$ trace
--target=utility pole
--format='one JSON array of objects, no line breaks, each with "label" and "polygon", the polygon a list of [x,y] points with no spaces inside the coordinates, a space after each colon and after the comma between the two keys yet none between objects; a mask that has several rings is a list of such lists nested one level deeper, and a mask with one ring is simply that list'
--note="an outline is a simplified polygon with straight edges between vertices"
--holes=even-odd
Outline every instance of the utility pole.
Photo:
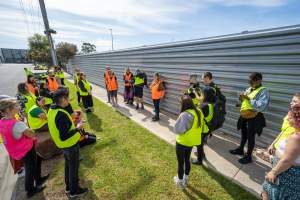
[{"label": "utility pole", "polygon": [[111,27],[109,30],[110,30],[111,36],[112,50],[114,50],[113,43],[113,35]]},{"label": "utility pole", "polygon": [[39,0],[40,7],[44,23],[45,29],[44,33],[46,34],[49,42],[50,48],[51,53],[52,63],[54,66],[58,66],[58,64],[56,54],[54,48],[53,39],[52,41],[51,33],[54,34],[56,34],[56,30],[55,32],[54,30],[49,28],[49,24],[46,11],[44,0]]}]

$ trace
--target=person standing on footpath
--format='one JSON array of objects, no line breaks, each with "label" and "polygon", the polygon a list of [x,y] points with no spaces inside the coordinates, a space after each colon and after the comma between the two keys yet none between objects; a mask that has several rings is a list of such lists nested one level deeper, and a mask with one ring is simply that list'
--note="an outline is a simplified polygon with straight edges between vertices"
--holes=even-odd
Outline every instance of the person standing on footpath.
[{"label": "person standing on footpath", "polygon": [[93,102],[92,93],[91,95],[92,88],[90,84],[86,79],[86,75],[85,74],[81,72],[80,75],[78,84],[79,90],[80,95],[83,102],[83,105],[85,109],[86,113],[93,112]]},{"label": "person standing on footpath", "polygon": [[108,88],[108,83],[109,73],[111,70],[112,69],[108,66],[107,65],[104,75],[104,80],[107,93],[107,97],[108,99],[107,103],[111,103],[110,94]]},{"label": "person standing on footpath", "polygon": [[117,78],[114,73],[114,72],[110,70],[109,73],[109,77],[107,81],[107,87],[110,94],[110,99],[113,107],[118,107],[118,97],[117,99],[118,85]]},{"label": "person standing on footpath", "polygon": [[[255,145],[255,134],[261,135],[262,131],[266,124],[264,116],[262,112],[266,110],[269,104],[270,100],[270,96],[267,88],[262,85],[262,80],[263,78],[261,73],[257,72],[253,72],[249,77],[249,81],[250,87],[244,92],[240,94],[239,98],[241,102],[240,115],[237,126],[238,130],[242,129],[241,130],[242,133],[240,145],[237,149],[231,150],[230,149],[230,153],[236,155],[241,155],[244,157],[238,160],[242,164],[247,164],[252,162],[252,155]],[[248,147],[247,152],[248,153],[244,154],[244,146],[248,140]]]},{"label": "person standing on footpath", "polygon": [[204,118],[203,131],[202,129],[201,139],[202,141],[200,145],[198,146],[197,147],[197,159],[193,160],[192,163],[196,165],[202,165],[203,159],[205,158],[204,145],[205,144],[207,143],[208,137],[211,133],[211,131],[209,125],[213,119],[214,115],[214,104],[216,100],[216,98],[214,88],[210,87],[211,86],[206,86],[203,90],[203,102],[200,102],[201,111],[202,111]]},{"label": "person standing on footpath", "polygon": [[5,98],[0,100],[0,112],[2,116],[0,123],[0,133],[7,151],[12,158],[16,160],[22,160],[25,165],[25,189],[27,193],[27,197],[29,198],[40,192],[44,190],[45,186],[43,185],[47,179],[48,179],[49,175],[42,177],[41,174],[41,158],[36,154],[35,147],[35,140],[36,142],[34,131],[27,126],[24,122],[19,121],[15,119],[16,114],[18,114],[20,108],[16,100],[12,98]]},{"label": "person standing on footpath", "polygon": [[69,95],[66,89],[62,88],[53,93],[54,102],[48,112],[48,125],[51,136],[53,140],[57,147],[63,150],[65,161],[65,182],[66,186],[65,190],[66,194],[73,198],[82,195],[89,190],[86,188],[81,188],[79,185],[78,170],[79,172],[79,158],[80,154],[79,149],[79,143],[81,135],[80,130],[84,128],[81,122],[75,127],[71,116],[66,109],[70,104]]},{"label": "person standing on footpath", "polygon": [[159,116],[160,110],[160,102],[161,98],[163,98],[165,94],[165,83],[161,78],[160,74],[159,73],[155,73],[154,75],[154,79],[150,86],[152,97],[153,102],[155,111],[155,114],[153,118],[152,117],[152,121],[156,121],[160,120]]},{"label": "person standing on footpath", "polygon": [[143,94],[143,90],[144,86],[148,87],[147,82],[147,77],[145,73],[144,73],[138,69],[137,68],[136,75],[135,75],[133,80],[134,86],[134,95],[136,103],[136,110],[140,109],[139,108],[140,103],[142,111],[144,109]]},{"label": "person standing on footpath", "polygon": [[177,186],[182,190],[187,185],[191,166],[190,161],[190,157],[193,146],[199,146],[201,143],[201,136],[204,122],[203,115],[201,110],[197,109],[193,102],[191,97],[188,95],[184,95],[181,99],[181,112],[175,124],[174,131],[177,135],[176,136],[176,152],[178,164],[178,171],[177,176],[174,177],[174,181]]},{"label": "person standing on footpath", "polygon": [[81,100],[80,91],[78,86],[80,74],[80,70],[77,68],[76,68],[73,75],[74,83],[75,86],[77,91],[76,90],[77,100],[78,105],[82,104],[81,103]]},{"label": "person standing on footpath", "polygon": [[128,66],[126,69],[126,71],[124,75],[123,74],[124,88],[124,103],[125,101],[127,105],[128,104],[132,105],[133,103],[133,75],[130,70]]},{"label": "person standing on footpath", "polygon": [[191,74],[190,77],[189,83],[189,87],[184,94],[187,95],[189,95],[191,97],[194,104],[197,108],[200,108],[200,105],[203,100],[202,89],[201,91],[200,84],[197,79],[197,75],[195,74]]},{"label": "person standing on footpath", "polygon": [[272,158],[272,170],[267,173],[265,177],[265,181],[263,184],[263,191],[261,195],[263,200],[296,200],[300,199],[300,94],[296,94],[290,104],[289,108],[288,117],[287,119],[288,123],[285,128],[286,128],[275,141],[272,145],[274,145],[274,152],[270,152],[274,155]]}]

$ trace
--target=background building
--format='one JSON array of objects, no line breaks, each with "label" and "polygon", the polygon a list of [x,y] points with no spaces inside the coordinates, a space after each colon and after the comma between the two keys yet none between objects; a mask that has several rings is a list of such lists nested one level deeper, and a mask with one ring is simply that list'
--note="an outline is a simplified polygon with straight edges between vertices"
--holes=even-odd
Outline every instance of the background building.
[{"label": "background building", "polygon": [[26,56],[27,52],[27,50],[25,49],[14,49],[4,48],[0,48],[0,62],[3,63],[29,63]]}]

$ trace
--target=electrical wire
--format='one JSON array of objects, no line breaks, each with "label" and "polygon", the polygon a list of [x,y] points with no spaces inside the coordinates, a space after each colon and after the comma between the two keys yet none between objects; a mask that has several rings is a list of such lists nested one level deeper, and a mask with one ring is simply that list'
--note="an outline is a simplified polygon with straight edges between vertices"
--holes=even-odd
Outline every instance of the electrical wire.
[{"label": "electrical wire", "polygon": [[25,10],[24,5],[22,1],[23,0],[19,0],[20,7],[22,11],[24,18],[26,26],[27,31],[27,35],[30,36],[29,22],[28,21],[27,15]]}]

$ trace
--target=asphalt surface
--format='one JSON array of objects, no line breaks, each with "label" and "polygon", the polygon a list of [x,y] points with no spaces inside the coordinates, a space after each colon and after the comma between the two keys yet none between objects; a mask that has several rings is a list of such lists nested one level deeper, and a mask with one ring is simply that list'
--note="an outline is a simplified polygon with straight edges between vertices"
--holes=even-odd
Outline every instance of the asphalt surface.
[{"label": "asphalt surface", "polygon": [[24,67],[31,67],[31,64],[0,64],[0,94],[3,95],[3,94],[11,96],[15,96],[17,92],[17,87],[18,83],[23,82],[26,80],[24,69]]}]

